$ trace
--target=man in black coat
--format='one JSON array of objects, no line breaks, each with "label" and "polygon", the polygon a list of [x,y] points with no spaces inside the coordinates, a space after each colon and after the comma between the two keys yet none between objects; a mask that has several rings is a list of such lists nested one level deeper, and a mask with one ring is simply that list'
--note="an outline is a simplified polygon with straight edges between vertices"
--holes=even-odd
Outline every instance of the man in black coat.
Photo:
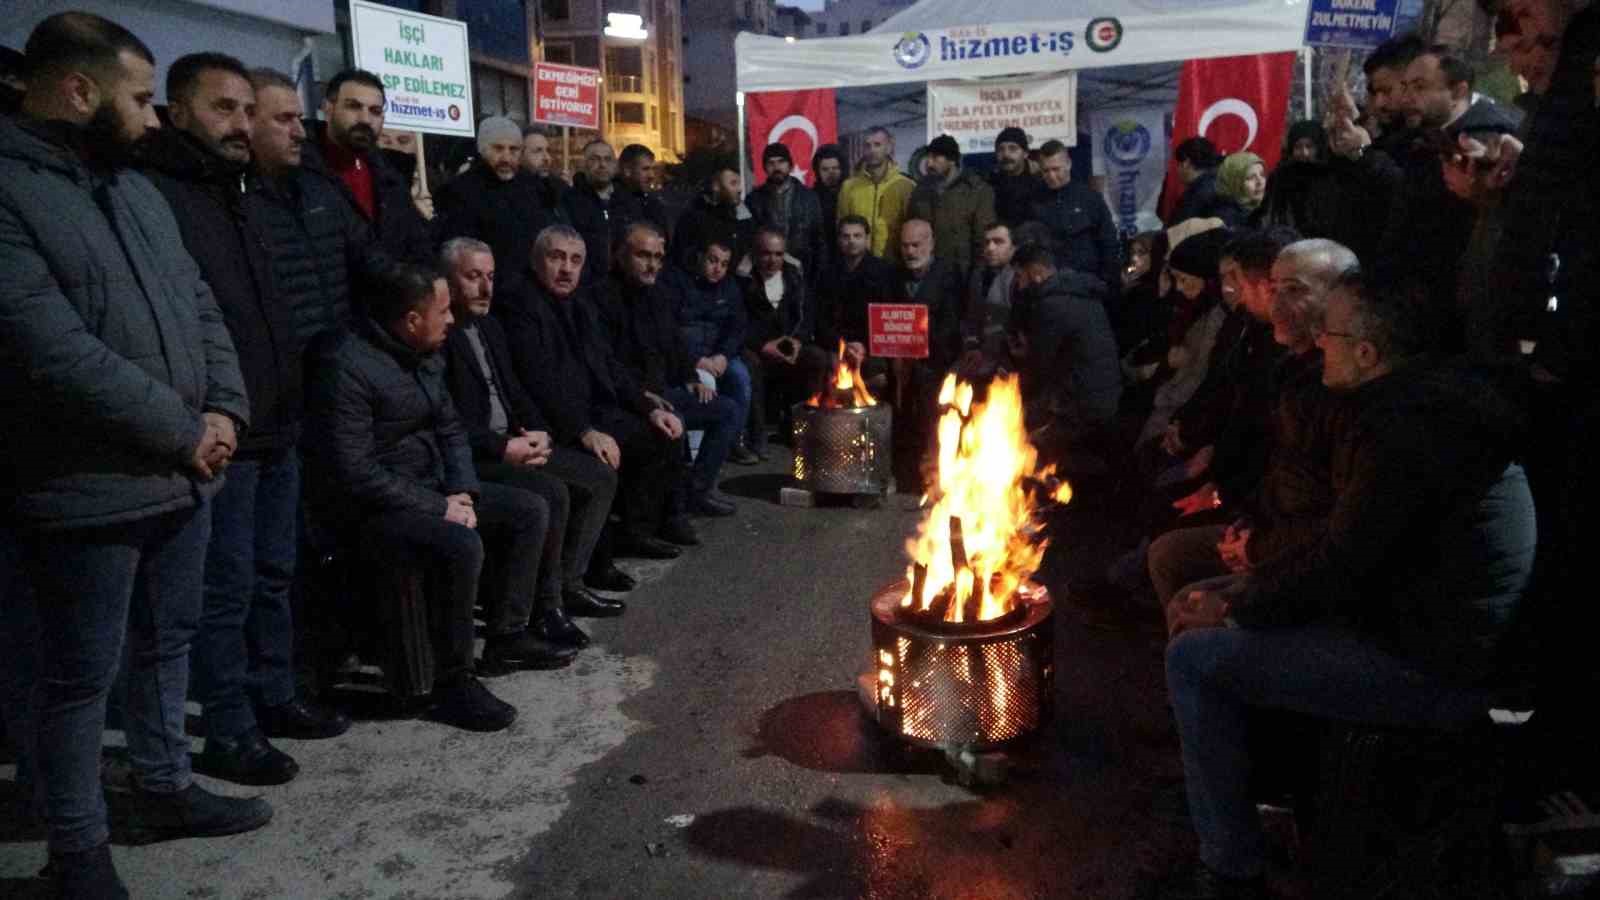
[{"label": "man in black coat", "polygon": [[871,241],[868,222],[861,216],[847,215],[838,222],[836,246],[838,250],[836,262],[822,274],[817,292],[816,343],[826,351],[835,353],[841,344],[844,352],[858,363],[865,361],[868,336],[868,303],[890,301],[895,295],[895,266],[870,252]]},{"label": "man in black coat", "polygon": [[52,892],[67,897],[125,895],[111,859],[101,781],[101,741],[112,684],[125,686],[124,720],[133,771],[127,780],[143,826],[163,837],[226,834],[262,827],[273,815],[266,801],[216,796],[194,782],[183,724],[191,634],[200,615],[210,505],[250,415],[234,347],[219,309],[162,194],[127,164],[138,141],[153,127],[154,57],[134,35],[97,15],[71,11],[45,18],[28,39],[29,85],[17,117],[0,119],[0,362],[9,426],[0,433],[0,454],[7,471],[7,531],[30,591],[0,593],[6,631],[37,621],[23,668],[36,672],[25,740],[48,830]]},{"label": "man in black coat", "polygon": [[1202,215],[1213,206],[1217,196],[1216,173],[1223,158],[1214,145],[1205,137],[1190,137],[1179,143],[1174,152],[1179,178],[1186,186],[1168,221],[1175,225]]},{"label": "man in black coat", "polygon": [[997,219],[1014,229],[1033,218],[1033,201],[1042,188],[1042,183],[1038,176],[1031,173],[1028,166],[1029,140],[1022,128],[1009,126],[1000,131],[995,140],[996,169],[990,174],[989,182],[994,191],[994,206]]},{"label": "man in black coat", "polygon": [[487,547],[494,550],[497,576],[487,593],[490,623],[488,643],[496,656],[549,666],[548,647],[524,629],[501,631],[499,625],[525,621],[534,604],[548,505],[535,493],[477,480],[467,433],[451,401],[440,352],[453,319],[446,279],[429,269],[400,262],[374,279],[369,316],[321,346],[309,391],[306,441],[307,503],[314,515],[371,567],[386,569],[421,564],[444,573],[448,589],[428,598],[436,667],[434,717],[472,731],[498,731],[512,724],[517,709],[493,696],[474,675],[474,617]]},{"label": "man in black coat", "polygon": [[964,290],[963,277],[950,262],[935,257],[932,225],[924,219],[910,219],[902,224],[899,247],[901,264],[896,270],[891,302],[917,304],[928,308],[928,355],[921,359],[887,359],[891,375],[890,395],[896,410],[896,481],[905,491],[920,492],[922,463],[932,448],[938,410],[936,399],[945,373],[955,365],[961,350],[961,306]]},{"label": "man in black coat", "polygon": [[819,255],[827,238],[821,208],[815,193],[792,175],[793,161],[788,147],[781,143],[771,143],[763,152],[763,166],[767,179],[766,183],[746,196],[745,201],[758,228],[770,228],[785,235],[789,254],[798,261],[808,282],[814,284],[819,270]]},{"label": "man in black coat", "polygon": [[680,554],[678,546],[699,543],[686,516],[664,516],[681,474],[683,420],[648,395],[617,358],[587,290],[579,285],[586,261],[584,239],[574,228],[558,225],[547,228],[535,242],[531,273],[516,294],[503,296],[492,308],[506,332],[516,374],[539,408],[557,445],[580,446],[620,472],[621,531],[615,551],[620,557],[673,558]]},{"label": "man in black coat", "polygon": [[[613,178],[616,158],[612,147],[606,141],[595,139],[583,147],[582,170],[574,175],[571,189],[563,195],[568,223],[581,235],[585,245],[585,261],[582,277],[584,286],[600,281],[610,269],[609,257],[612,238],[612,218],[620,213],[616,184]],[[536,269],[539,263],[535,259],[532,264]]]},{"label": "man in black coat", "polygon": [[1035,198],[1033,217],[1049,228],[1056,259],[1060,267],[1097,278],[1102,284],[1103,297],[1121,285],[1121,244],[1116,225],[1103,196],[1086,185],[1071,179],[1071,165],[1068,147],[1053,139],[1041,147],[1041,174],[1045,189]]},{"label": "man in black coat", "polygon": [[216,297],[239,354],[240,366],[253,407],[253,424],[241,440],[227,483],[214,499],[203,614],[192,652],[196,698],[202,705],[207,741],[194,766],[204,773],[245,784],[284,784],[299,771],[294,760],[268,743],[269,732],[282,737],[333,737],[349,729],[349,718],[296,698],[290,589],[296,566],[299,467],[295,449],[303,403],[300,364],[290,308],[282,302],[271,273],[256,174],[249,169],[254,92],[240,61],[221,54],[196,54],[177,59],[168,71],[167,88],[173,127],[154,134],[147,152],[152,181],[172,206],[186,245]]},{"label": "man in black coat", "polygon": [[610,219],[610,239],[613,247],[620,244],[628,226],[636,222],[650,223],[670,243],[670,222],[664,203],[655,188],[656,162],[653,152],[643,144],[629,144],[623,148],[618,157],[614,199]]},{"label": "man in black coat", "polygon": [[744,359],[751,376],[751,400],[747,440],[748,448],[759,457],[765,453],[770,416],[783,432],[788,422],[790,406],[816,394],[824,384],[833,353],[813,343],[815,328],[815,302],[802,272],[786,259],[786,242],[782,233],[764,228],[757,232],[754,268],[744,293],[747,320]]},{"label": "man in black coat", "polygon": [[687,497],[680,494],[669,499],[669,513],[684,510],[703,516],[731,516],[736,507],[716,490],[720,472],[744,424],[742,404],[727,394],[718,391],[715,380],[702,381],[696,366],[697,360],[683,341],[673,303],[656,284],[665,262],[665,237],[646,221],[630,224],[616,250],[614,271],[605,281],[605,292],[597,304],[611,338],[611,345],[634,380],[683,420],[686,428],[703,430],[703,436],[687,481]]},{"label": "man in black coat", "polygon": [[741,177],[737,163],[730,159],[723,159],[716,162],[708,180],[706,189],[680,217],[674,235],[673,262],[684,271],[694,272],[701,251],[709,242],[718,241],[731,248],[736,262],[750,252],[756,223],[741,199]]},{"label": "man in black coat", "polygon": [[352,68],[330,78],[322,105],[326,122],[308,122],[308,139],[302,149],[302,165],[309,171],[323,175],[341,187],[346,199],[373,228],[378,241],[393,258],[418,264],[432,264],[434,243],[428,225],[412,203],[408,178],[393,168],[378,150],[377,138],[383,127],[386,93],[376,74]]},{"label": "man in black coat", "polygon": [[533,491],[545,500],[551,513],[540,562],[539,608],[529,630],[560,648],[582,649],[589,638],[571,621],[570,616],[616,616],[626,609],[622,602],[603,599],[587,591],[583,581],[606,521],[618,483],[613,469],[578,448],[554,446],[547,424],[517,377],[503,329],[490,313],[495,287],[496,263],[489,245],[471,238],[454,238],[441,249],[441,267],[449,281],[455,325],[448,334],[444,350],[452,398],[465,425],[480,479]]},{"label": "man in black coat", "polygon": [[551,181],[523,171],[519,163],[524,143],[520,127],[508,118],[490,117],[480,124],[477,140],[479,155],[471,169],[446,183],[434,195],[437,212],[433,231],[441,243],[460,237],[474,238],[490,245],[496,262],[503,262],[505,277],[499,287],[509,291],[516,286],[509,283],[527,271],[526,262],[535,238],[546,226],[567,221]]}]

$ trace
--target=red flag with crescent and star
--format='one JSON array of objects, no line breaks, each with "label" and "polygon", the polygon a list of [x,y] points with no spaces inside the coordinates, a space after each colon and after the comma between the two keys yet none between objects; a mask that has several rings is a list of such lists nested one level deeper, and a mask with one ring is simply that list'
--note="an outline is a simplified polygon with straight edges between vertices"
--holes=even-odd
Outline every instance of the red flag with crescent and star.
[{"label": "red flag with crescent and star", "polygon": [[[1205,136],[1225,155],[1246,150],[1262,157],[1269,175],[1279,159],[1286,132],[1295,52],[1184,61],[1181,69],[1178,101],[1173,123],[1172,147],[1193,136]],[[1177,173],[1176,156],[1170,157],[1161,207],[1162,217],[1170,215],[1185,189]]]},{"label": "red flag with crescent and star", "polygon": [[751,93],[745,97],[753,180],[759,183],[766,181],[761,155],[768,144],[781,142],[788,147],[794,163],[792,175],[811,187],[815,183],[810,163],[817,148],[837,140],[837,113],[834,89],[818,89],[803,91]]}]

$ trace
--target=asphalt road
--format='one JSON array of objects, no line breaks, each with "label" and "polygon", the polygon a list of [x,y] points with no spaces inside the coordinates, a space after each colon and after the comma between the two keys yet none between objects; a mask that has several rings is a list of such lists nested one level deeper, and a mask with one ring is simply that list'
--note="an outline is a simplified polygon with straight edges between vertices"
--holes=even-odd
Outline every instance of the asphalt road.
[{"label": "asphalt road", "polygon": [[[627,616],[591,624],[596,644],[568,671],[520,673],[490,680],[491,689],[520,708],[519,721],[506,733],[474,736],[424,721],[369,718],[335,741],[282,743],[303,765],[298,780],[264,792],[278,810],[273,824],[251,835],[115,848],[117,863],[136,898],[441,898],[558,897],[723,898],[1127,898],[1194,847],[1183,817],[1176,743],[1162,695],[1159,639],[1088,628],[1070,608],[1057,611],[1057,717],[1032,744],[1012,754],[1006,783],[981,789],[965,788],[939,754],[897,752],[862,714],[853,680],[869,663],[868,597],[905,569],[903,545],[917,514],[896,508],[786,508],[776,504],[783,468],[778,460],[757,469],[729,469],[724,489],[738,500],[738,516],[702,523],[705,545],[677,562],[632,567],[648,581],[632,594]],[[0,897],[42,896],[32,875],[44,861],[44,844],[7,804],[0,828]],[[1095,509],[1080,507],[1058,533],[1045,578],[1100,565],[1107,549]],[[14,770],[0,765],[0,802],[15,802]],[[208,782],[231,794],[252,791]]]}]

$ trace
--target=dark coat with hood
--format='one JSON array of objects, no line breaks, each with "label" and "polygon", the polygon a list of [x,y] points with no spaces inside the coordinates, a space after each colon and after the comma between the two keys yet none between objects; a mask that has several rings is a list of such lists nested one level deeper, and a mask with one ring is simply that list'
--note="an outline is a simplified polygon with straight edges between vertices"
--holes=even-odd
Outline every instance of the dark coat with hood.
[{"label": "dark coat with hood", "polygon": [[[434,244],[430,227],[412,203],[409,178],[394,168],[383,155],[374,149],[361,155],[362,162],[371,168],[373,181],[375,214],[370,224],[378,241],[390,256],[401,261],[430,266],[434,261]],[[364,217],[344,182],[330,168],[324,154],[323,143],[326,133],[326,123],[310,121],[306,122],[307,139],[302,147],[302,168],[329,179],[340,191],[352,208]]]},{"label": "dark coat with hood", "polygon": [[828,241],[821,205],[815,193],[794,176],[789,176],[783,197],[771,181],[746,195],[745,204],[753,217],[755,228],[770,227],[786,236],[786,252],[801,262],[806,278],[814,281],[820,268],[823,249]]},{"label": "dark coat with hood", "polygon": [[418,354],[371,319],[364,319],[321,345],[309,389],[305,452],[308,502],[320,520],[342,530],[373,516],[403,511],[442,519],[450,494],[476,494],[479,488],[466,429],[456,411],[445,378],[445,362],[440,353]]},{"label": "dark coat with hood", "polygon": [[238,456],[245,458],[287,449],[297,442],[303,405],[301,371],[291,309],[278,292],[273,276],[258,178],[244,166],[222,159],[186,133],[164,128],[148,138],[146,175],[170,204],[186,247],[213,293],[233,341],[252,412],[251,428],[239,438]]},{"label": "dark coat with hood", "polygon": [[1070,432],[1101,425],[1115,416],[1121,394],[1121,373],[1115,340],[1094,279],[1072,271],[1059,271],[1049,281],[1014,293],[1009,332],[1026,337],[1028,352],[1022,367],[1024,394],[1031,404],[1047,412],[1053,421]]},{"label": "dark coat with hood", "polygon": [[[502,271],[508,279],[518,278],[528,267],[534,240],[545,227],[555,224],[569,224],[565,211],[560,204],[560,194],[547,179],[520,170],[510,181],[501,180],[489,166],[480,160],[469,171],[446,183],[434,196],[437,214],[433,224],[435,237],[440,244],[457,237],[469,237],[483,241],[491,247],[496,261],[497,278]],[[505,290],[510,287],[503,279],[498,286]]]},{"label": "dark coat with hood", "polygon": [[212,292],[184,245],[180,229],[165,199],[146,178],[132,171],[90,168],[73,149],[79,131],[65,124],[0,118],[0,340],[0,382],[8,399],[8,426],[0,434],[11,527],[21,532],[114,525],[193,507],[221,487],[221,478],[202,482],[188,465],[206,430],[203,412],[220,412],[247,426],[249,409],[233,343]]},{"label": "dark coat with hood", "polygon": [[675,232],[673,257],[679,267],[687,271],[695,270],[698,255],[706,242],[714,238],[728,244],[736,264],[752,249],[756,222],[744,205],[739,203],[728,205],[715,203],[708,194],[701,194],[679,219]]}]

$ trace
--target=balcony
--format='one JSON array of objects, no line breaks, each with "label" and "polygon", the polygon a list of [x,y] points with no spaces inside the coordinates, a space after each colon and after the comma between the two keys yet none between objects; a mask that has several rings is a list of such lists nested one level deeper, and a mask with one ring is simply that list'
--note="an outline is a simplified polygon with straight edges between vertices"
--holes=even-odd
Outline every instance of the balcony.
[{"label": "balcony", "polygon": [[606,79],[606,86],[608,91],[612,93],[641,94],[647,94],[649,89],[648,80],[642,76],[630,75],[607,74]]}]

